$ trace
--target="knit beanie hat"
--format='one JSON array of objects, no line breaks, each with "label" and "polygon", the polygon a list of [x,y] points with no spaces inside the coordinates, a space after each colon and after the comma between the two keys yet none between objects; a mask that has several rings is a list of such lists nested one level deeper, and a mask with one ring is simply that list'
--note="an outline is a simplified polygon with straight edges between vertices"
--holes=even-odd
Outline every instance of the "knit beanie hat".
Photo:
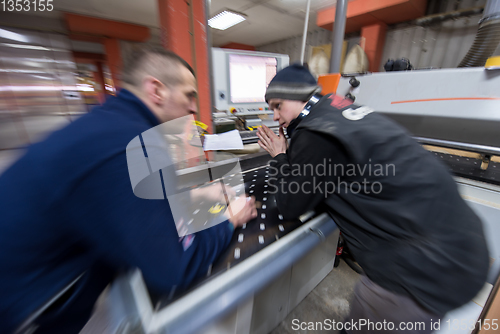
[{"label": "knit beanie hat", "polygon": [[321,91],[321,87],[317,85],[316,80],[306,67],[299,64],[293,64],[279,71],[271,81],[267,89],[265,96],[266,102],[274,98],[290,100],[308,101],[312,95]]}]

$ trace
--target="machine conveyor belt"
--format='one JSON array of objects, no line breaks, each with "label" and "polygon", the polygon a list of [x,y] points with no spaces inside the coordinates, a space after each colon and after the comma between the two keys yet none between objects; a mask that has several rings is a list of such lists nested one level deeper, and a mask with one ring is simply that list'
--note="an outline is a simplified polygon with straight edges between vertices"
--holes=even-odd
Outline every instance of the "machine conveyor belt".
[{"label": "machine conveyor belt", "polygon": [[485,182],[500,185],[500,162],[493,161],[489,161],[486,171],[480,168],[484,160],[471,157],[467,157],[441,152],[430,152],[433,154],[440,160],[447,165],[451,173],[455,175],[471,179]]},{"label": "machine conveyor belt", "polygon": [[[276,203],[275,197],[272,193],[269,181],[269,166],[263,166],[229,176],[223,180],[229,186],[237,183],[235,179],[242,177],[244,182],[244,190],[236,188],[236,195],[245,195],[254,196],[256,200],[258,214],[256,218],[250,221],[244,226],[235,230],[231,242],[225,251],[219,258],[209,269],[205,278],[197,283],[193,288],[203,284],[209,279],[232,268],[254,254],[258,252],[300,226],[302,223],[299,219],[293,220],[285,220],[278,210]],[[165,305],[182,296],[173,294],[175,295],[161,297],[160,306]]]},{"label": "machine conveyor belt", "polygon": [[215,273],[226,270],[244,260],[296,228],[302,224],[299,220],[284,220],[277,207],[275,197],[271,192],[269,184],[269,166],[253,170],[244,173],[245,193],[251,196],[255,196],[258,209],[258,217],[241,228],[236,229],[233,235],[230,245],[213,266],[212,272]]}]

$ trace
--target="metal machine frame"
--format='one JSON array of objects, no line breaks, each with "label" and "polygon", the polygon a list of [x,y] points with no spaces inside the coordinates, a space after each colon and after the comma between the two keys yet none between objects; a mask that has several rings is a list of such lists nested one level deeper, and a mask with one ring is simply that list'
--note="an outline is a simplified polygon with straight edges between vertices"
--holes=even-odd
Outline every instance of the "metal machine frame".
[{"label": "metal machine frame", "polygon": [[[368,106],[392,119],[407,128],[417,141],[424,144],[453,149],[439,153],[435,152],[459,177],[455,177],[460,194],[482,220],[484,227],[491,260],[490,270],[486,284],[476,297],[467,304],[448,313],[441,321],[441,333],[471,333],[466,329],[453,330],[452,326],[444,325],[448,321],[459,320],[458,328],[463,325],[460,321],[476,323],[489,302],[490,293],[500,274],[500,197],[500,179],[496,170],[500,165],[500,137],[500,69],[471,68],[374,73],[340,78],[336,94],[343,96],[350,94],[355,98],[355,104]],[[466,173],[459,171],[468,164],[478,173]]]},{"label": "metal machine frame", "polygon": [[119,278],[112,286],[106,298],[108,318],[106,326],[113,327],[112,333],[174,333],[178,334],[199,333],[266,333],[273,329],[333,268],[338,230],[336,224],[326,214],[322,214],[301,226],[231,269],[213,278],[160,310],[156,310],[150,299],[149,294],[139,271],[135,271]]},{"label": "metal machine frame", "polygon": [[[327,214],[315,215],[312,211],[301,216],[303,224],[228,270],[210,277],[180,298],[159,309],[154,304],[142,277],[138,270],[119,277],[105,294],[93,318],[101,318],[87,332],[99,331],[106,327],[106,333],[177,333],[181,334],[196,333],[267,333],[277,326],[288,314],[297,305],[319,284],[333,268],[339,231],[334,221]],[[206,171],[210,167],[212,176],[222,175],[233,168],[238,159],[231,158],[222,161],[185,169],[180,171],[180,181],[187,179],[196,184],[206,179]],[[258,153],[239,160],[243,171],[249,172],[266,166],[270,157],[266,154]]]}]

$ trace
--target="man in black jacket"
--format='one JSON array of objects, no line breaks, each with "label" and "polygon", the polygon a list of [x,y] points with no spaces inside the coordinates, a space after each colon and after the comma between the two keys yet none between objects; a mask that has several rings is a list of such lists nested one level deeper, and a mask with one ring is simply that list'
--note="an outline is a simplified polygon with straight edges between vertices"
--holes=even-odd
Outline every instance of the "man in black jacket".
[{"label": "man in black jacket", "polygon": [[[275,178],[270,190],[275,192],[278,208],[285,218],[293,218],[323,203],[339,227],[353,255],[366,273],[356,287],[349,317],[343,328],[349,332],[364,333],[375,332],[399,332],[407,323],[424,322],[412,332],[431,333],[430,322],[438,320],[447,312],[464,304],[474,297],[484,284],[489,265],[488,254],[481,221],[459,195],[454,181],[445,167],[413,140],[403,128],[367,107],[355,105],[349,100],[336,95],[318,96],[319,87],[307,69],[299,65],[292,65],[282,70],[273,78],[266,92],[266,100],[274,114],[274,120],[280,122],[280,137],[264,126],[258,131],[259,144],[272,155]],[[282,128],[286,128],[290,143],[289,148]]]}]

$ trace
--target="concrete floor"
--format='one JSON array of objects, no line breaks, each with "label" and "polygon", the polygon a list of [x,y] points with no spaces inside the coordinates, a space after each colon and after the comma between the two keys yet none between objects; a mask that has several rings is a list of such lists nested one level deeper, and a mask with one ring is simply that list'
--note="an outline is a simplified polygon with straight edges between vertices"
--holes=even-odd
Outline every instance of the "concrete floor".
[{"label": "concrete floor", "polygon": [[328,331],[324,330],[312,331],[297,329],[297,320],[300,322],[322,322],[326,319],[341,321],[349,314],[349,303],[354,291],[354,286],[360,280],[360,275],[354,271],[341,259],[339,266],[333,269],[317,287],[294,309],[290,313],[270,334],[288,334],[325,333],[336,333],[336,331]]}]

